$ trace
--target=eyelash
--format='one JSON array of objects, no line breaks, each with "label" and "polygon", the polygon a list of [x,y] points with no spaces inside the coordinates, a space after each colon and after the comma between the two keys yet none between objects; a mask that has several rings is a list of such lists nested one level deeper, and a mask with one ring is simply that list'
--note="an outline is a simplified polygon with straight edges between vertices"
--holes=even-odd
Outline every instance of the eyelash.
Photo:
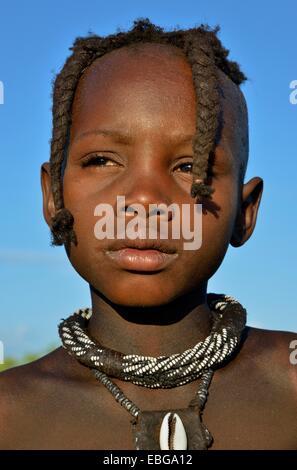
[{"label": "eyelash", "polygon": [[[113,162],[113,160],[105,156],[101,155],[91,155],[85,159],[82,163],[82,167],[93,166],[106,166],[105,164],[101,164],[98,162],[104,160],[106,164],[107,161]],[[111,166],[110,164],[109,166]]]},{"label": "eyelash", "polygon": [[[103,164],[98,163],[103,161],[106,163],[107,161],[111,161],[112,162],[113,160],[105,156],[101,155],[91,155],[82,162],[82,167],[93,166],[108,166],[103,163]],[[183,166],[184,165],[193,165],[192,162],[184,162],[179,165],[175,168],[179,168]],[[192,171],[191,169],[190,171],[186,171],[185,173],[191,173]]]},{"label": "eyelash", "polygon": [[[183,162],[176,167],[176,168],[180,168],[184,165],[192,165],[190,166],[193,167],[193,163],[191,162]],[[192,173],[192,168],[191,169],[190,171],[186,171],[185,173]]]}]

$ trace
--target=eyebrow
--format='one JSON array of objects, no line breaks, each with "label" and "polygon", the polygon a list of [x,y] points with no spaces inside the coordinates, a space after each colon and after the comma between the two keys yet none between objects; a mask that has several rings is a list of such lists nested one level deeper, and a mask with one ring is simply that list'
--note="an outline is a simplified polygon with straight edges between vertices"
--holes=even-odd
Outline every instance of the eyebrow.
[{"label": "eyebrow", "polygon": [[[132,135],[126,131],[113,130],[107,129],[95,129],[87,131],[80,134],[74,138],[74,142],[78,141],[91,135],[98,135],[112,138],[113,141],[120,144],[128,145],[132,143],[133,141]],[[171,135],[168,140],[170,140],[173,144],[177,144],[181,145],[183,144],[192,143],[194,136],[193,134],[177,134],[175,135]]]}]

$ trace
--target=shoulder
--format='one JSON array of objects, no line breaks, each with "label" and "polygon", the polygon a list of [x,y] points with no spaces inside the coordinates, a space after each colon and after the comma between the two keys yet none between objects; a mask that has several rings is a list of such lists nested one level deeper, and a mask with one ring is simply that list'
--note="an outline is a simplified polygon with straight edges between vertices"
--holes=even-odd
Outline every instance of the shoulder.
[{"label": "shoulder", "polygon": [[280,366],[283,369],[291,369],[292,366],[297,365],[297,333],[286,331],[269,330],[250,327],[247,327],[245,335],[246,339],[246,353],[248,353],[250,358],[257,361],[262,361],[264,365],[268,365],[273,366],[273,362],[277,368]]},{"label": "shoulder", "polygon": [[14,442],[18,442],[23,429],[29,430],[36,426],[36,420],[45,415],[52,405],[51,401],[53,397],[56,397],[58,389],[62,393],[68,381],[75,380],[75,373],[72,372],[73,363],[72,359],[64,352],[62,348],[59,348],[49,354],[31,363],[13,368],[0,373],[0,429],[6,431],[0,433],[0,449],[10,449]]},{"label": "shoulder", "polygon": [[[292,360],[292,348],[297,337],[294,332],[268,330],[246,327],[240,347],[234,357],[214,374],[204,418],[209,418],[209,422],[213,421],[213,429],[215,430],[217,424],[217,442],[218,448],[247,449],[297,449],[297,423],[296,419],[297,401],[297,361]],[[230,436],[230,440],[225,436]]]},{"label": "shoulder", "polygon": [[241,358],[241,365],[250,378],[253,378],[256,385],[261,384],[263,389],[266,387],[272,392],[270,396],[276,399],[279,398],[282,403],[296,413],[297,405],[297,333],[285,331],[281,331],[269,330],[247,327],[246,332],[246,337],[240,354]]},{"label": "shoulder", "polygon": [[246,327],[245,340],[242,348],[243,356],[264,372],[264,370],[269,370],[273,373],[278,374],[289,374],[293,385],[297,378],[297,333],[285,331],[269,330],[250,327]]},{"label": "shoulder", "polygon": [[[22,397],[26,397],[32,390],[36,390],[36,385],[43,386],[41,385],[59,376],[59,368],[57,368],[58,362],[57,363],[61,348],[59,348],[54,351],[41,358],[30,363],[12,368],[0,373],[0,396],[1,398],[0,403],[1,409],[3,408],[2,404],[7,402],[8,403],[15,398],[18,397],[20,402],[22,401]],[[14,402],[14,406],[18,403]]]},{"label": "shoulder", "polygon": [[36,367],[31,365],[22,365],[5,371],[0,374],[0,429],[2,430],[0,438],[0,449],[9,449],[10,443],[13,439],[13,430],[16,430],[22,424],[19,422],[19,417],[27,414],[28,408],[28,400],[31,395],[32,388],[36,382]]},{"label": "shoulder", "polygon": [[[246,396],[247,402],[258,403],[260,407],[270,409],[275,411],[280,410],[286,411],[286,418],[293,427],[293,421],[292,416],[296,415],[297,402],[297,334],[291,332],[260,329],[247,326],[245,330],[240,348],[234,358],[228,363],[228,367],[222,370],[221,377],[226,379],[225,387],[233,387],[240,396]],[[297,422],[295,422],[295,430],[297,436]]]}]

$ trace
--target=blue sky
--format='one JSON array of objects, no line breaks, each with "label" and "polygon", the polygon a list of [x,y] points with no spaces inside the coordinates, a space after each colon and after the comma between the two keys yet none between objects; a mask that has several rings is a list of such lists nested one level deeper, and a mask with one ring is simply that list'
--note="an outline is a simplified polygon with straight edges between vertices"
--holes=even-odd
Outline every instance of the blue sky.
[{"label": "blue sky", "polygon": [[0,339],[4,342],[6,355],[16,355],[43,350],[49,345],[58,343],[57,322],[78,307],[90,305],[88,287],[71,268],[61,247],[51,248],[48,229],[42,218],[41,197],[39,177],[40,164],[48,159],[51,130],[51,82],[69,54],[69,49],[75,37],[85,35],[90,31],[102,35],[110,34],[118,28],[129,29],[136,17],[149,17],[151,21],[166,28],[178,26],[185,28],[204,23],[221,25],[220,37],[225,47],[231,50],[231,58],[238,61],[250,80],[242,88],[248,102],[250,125],[250,160],[247,178],[258,175],[264,178],[265,188],[257,226],[253,236],[243,248],[235,249],[230,247],[223,264],[209,284],[209,291],[228,293],[239,299],[247,308],[249,324],[270,329],[297,330],[297,315],[294,294],[296,287],[296,211],[295,207],[297,167],[296,163],[297,107],[289,102],[290,82],[297,79],[296,46],[297,42],[296,3],[289,0],[281,2],[255,1],[245,2],[209,0],[117,1],[72,0],[16,1],[2,0],[1,6],[0,51],[0,80],[4,85],[4,104],[0,105],[0,156],[1,160],[0,191],[1,228],[0,237],[0,280],[1,290]]}]

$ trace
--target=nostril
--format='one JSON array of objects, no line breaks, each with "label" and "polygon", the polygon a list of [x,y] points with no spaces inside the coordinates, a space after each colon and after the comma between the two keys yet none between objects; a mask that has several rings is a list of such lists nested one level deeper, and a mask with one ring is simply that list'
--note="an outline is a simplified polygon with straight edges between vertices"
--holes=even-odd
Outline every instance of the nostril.
[{"label": "nostril", "polygon": [[162,219],[164,218],[170,220],[174,217],[174,207],[169,208],[168,206],[163,203],[154,204],[150,204],[150,207],[146,207],[147,205],[143,206],[140,204],[136,204],[132,205],[124,204],[118,207],[118,213],[124,216],[126,215],[131,216],[135,216],[140,215],[150,217],[158,216]]},{"label": "nostril", "polygon": [[149,214],[151,217],[154,216],[159,216],[161,221],[162,220],[171,221],[175,216],[175,210],[174,205],[168,206],[163,203],[162,204],[158,204],[158,206],[152,208]]},{"label": "nostril", "polygon": [[165,214],[165,210],[164,210],[161,208],[154,208],[150,211],[150,215],[161,215]]},{"label": "nostril", "polygon": [[121,210],[124,210],[124,212],[132,215],[135,215],[135,213],[138,214],[138,211],[134,208],[132,207],[134,206],[126,206]]}]

